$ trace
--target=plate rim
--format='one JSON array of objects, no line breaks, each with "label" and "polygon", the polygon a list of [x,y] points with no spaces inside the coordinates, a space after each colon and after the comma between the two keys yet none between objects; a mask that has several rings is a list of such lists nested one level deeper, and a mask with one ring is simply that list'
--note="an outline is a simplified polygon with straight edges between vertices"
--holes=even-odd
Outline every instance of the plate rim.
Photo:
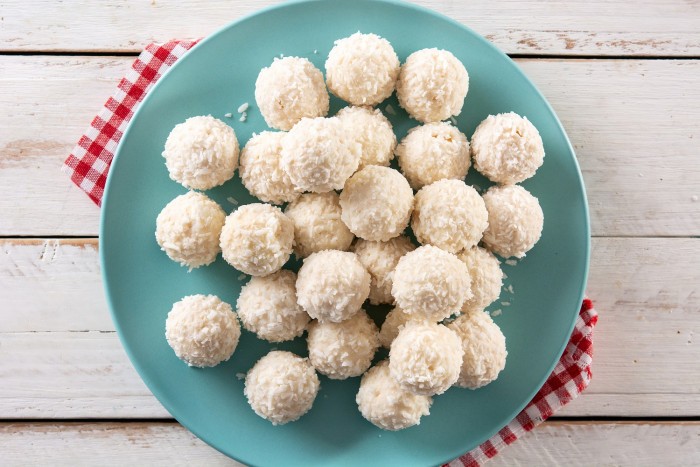
[{"label": "plate rim", "polygon": [[[108,305],[111,320],[115,327],[121,345],[139,376],[150,392],[167,411],[179,423],[198,438],[219,452],[237,461],[253,465],[226,448],[213,445],[195,429],[180,421],[172,412],[178,410],[162,400],[158,393],[152,389],[152,385],[146,371],[135,357],[133,350],[124,340],[122,327],[118,319],[108,281],[106,251],[104,246],[107,206],[111,198],[112,168],[122,153],[123,144],[128,138],[140,112],[160,84],[181,65],[194,50],[241,23],[276,10],[288,8],[303,4],[326,3],[330,0],[290,0],[256,10],[231,21],[200,40],[171,66],[151,88],[135,110],[114,153],[105,185],[100,211],[100,221],[98,245],[101,270],[101,281]],[[496,434],[509,423],[525,408],[544,385],[559,361],[570,339],[579,315],[580,306],[584,298],[590,270],[591,238],[590,213],[586,189],[580,165],[576,153],[565,129],[550,103],[519,65],[493,43],[466,25],[441,13],[423,6],[400,0],[365,0],[372,3],[387,4],[395,7],[408,9],[446,21],[464,30],[504,59],[510,62],[531,89],[544,104],[547,110],[554,120],[564,138],[576,169],[576,179],[582,195],[585,233],[585,248],[582,275],[577,304],[572,312],[568,330],[558,347],[557,355],[539,384],[510,416],[496,424],[501,428],[486,433],[475,446],[462,448],[456,456],[452,452],[448,457],[440,459],[433,465],[439,465],[452,460],[479,446]],[[352,0],[340,0],[352,4]]]}]

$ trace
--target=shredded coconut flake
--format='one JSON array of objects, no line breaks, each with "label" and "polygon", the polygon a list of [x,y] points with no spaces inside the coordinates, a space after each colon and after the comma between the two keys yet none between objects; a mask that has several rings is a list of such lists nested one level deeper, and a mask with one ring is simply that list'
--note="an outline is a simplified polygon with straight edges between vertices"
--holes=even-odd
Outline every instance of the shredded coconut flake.
[{"label": "shredded coconut flake", "polygon": [[235,375],[238,380],[242,380],[245,379],[246,374],[244,373],[236,373],[236,375]]},{"label": "shredded coconut flake", "polygon": [[506,264],[510,266],[515,266],[517,265],[517,261],[513,259],[509,259],[505,261],[505,265]]},{"label": "shredded coconut flake", "polygon": [[230,112],[226,113],[224,115],[225,118],[232,118],[232,113]]},{"label": "shredded coconut flake", "polygon": [[237,278],[239,281],[245,279],[246,277],[246,275],[244,274],[240,274]]},{"label": "shredded coconut flake", "polygon": [[494,317],[498,316],[502,314],[502,310],[500,309],[496,309],[498,310],[494,310],[491,314],[491,316],[495,316]]},{"label": "shredded coconut flake", "polygon": [[424,186],[442,179],[449,179],[464,180],[470,167],[469,144],[467,137],[454,126],[446,122],[436,122],[412,128],[395,149],[395,153],[398,158],[399,166],[411,185],[413,189],[417,190]]},{"label": "shredded coconut flake", "polygon": [[506,301],[502,301],[500,302],[502,306],[510,306],[511,304],[510,302]]},{"label": "shredded coconut flake", "polygon": [[245,122],[247,119],[247,113],[243,112],[239,119],[240,122]]},{"label": "shredded coconut flake", "polygon": [[232,197],[228,197],[227,200],[230,203],[234,205],[238,205],[239,203],[236,199]]},{"label": "shredded coconut flake", "polygon": [[391,104],[387,104],[385,108],[385,110],[388,114],[396,116],[396,112],[395,110]]},{"label": "shredded coconut flake", "polygon": [[249,103],[247,102],[245,102],[238,107],[237,112],[239,113],[243,113],[247,111],[249,107]]}]

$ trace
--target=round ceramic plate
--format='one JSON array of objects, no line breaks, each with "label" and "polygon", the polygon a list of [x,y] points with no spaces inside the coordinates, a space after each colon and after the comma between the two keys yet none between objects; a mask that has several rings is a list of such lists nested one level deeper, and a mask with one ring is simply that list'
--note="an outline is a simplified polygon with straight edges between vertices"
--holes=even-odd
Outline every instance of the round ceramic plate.
[{"label": "round ceramic plate", "polygon": [[[177,63],[155,86],[138,110],[122,140],[111,168],[102,210],[101,254],[105,287],[120,339],[138,372],[154,394],[178,421],[212,446],[243,463],[255,465],[431,465],[450,460],[483,442],[513,418],[535,394],[555,365],[569,337],[580,305],[587,273],[589,246],[589,228],[585,193],[575,156],[565,133],[551,107],[515,64],[483,38],[456,22],[425,9],[401,3],[362,1],[313,1],[285,4],[241,19],[203,41]],[[242,146],[253,133],[267,129],[254,103],[254,83],[259,70],[281,54],[307,57],[321,70],[334,41],[358,31],[377,33],[391,41],[402,62],[412,51],[433,46],[451,51],[464,63],[470,74],[470,87],[463,112],[455,119],[460,130],[470,137],[478,123],[489,114],[512,111],[528,117],[542,134],[546,155],[543,167],[523,185],[539,199],[546,217],[542,239],[517,266],[502,265],[515,294],[504,291],[501,299],[511,305],[494,304],[489,310],[502,309],[494,318],[506,336],[509,354],[506,367],[496,382],[476,391],[454,388],[434,399],[431,415],[422,419],[420,425],[400,432],[383,432],[362,418],[354,401],[360,378],[336,382],[321,376],[321,390],[311,412],[295,423],[275,427],[255,414],[245,400],[241,375],[273,347],[306,355],[304,339],[272,346],[245,332],[232,359],[212,369],[192,369],[177,359],[164,338],[164,321],[173,303],[190,294],[215,294],[234,305],[245,278],[219,258],[213,265],[188,272],[161,252],[154,238],[155,220],[162,207],[186,189],[170,180],[160,152],[171,128],[191,116],[211,114],[233,126]],[[235,208],[229,197],[240,203],[254,202],[237,177],[207,193],[229,212]],[[389,103],[396,112],[387,114],[400,138],[417,122],[408,119],[393,97],[379,106],[383,111]],[[472,169],[466,181],[485,189],[489,184]],[[239,123],[235,109],[247,101],[250,105],[247,121]],[[331,114],[343,105],[337,100],[332,100]],[[370,310],[381,321],[381,310]],[[234,118],[223,117],[233,111]]]}]

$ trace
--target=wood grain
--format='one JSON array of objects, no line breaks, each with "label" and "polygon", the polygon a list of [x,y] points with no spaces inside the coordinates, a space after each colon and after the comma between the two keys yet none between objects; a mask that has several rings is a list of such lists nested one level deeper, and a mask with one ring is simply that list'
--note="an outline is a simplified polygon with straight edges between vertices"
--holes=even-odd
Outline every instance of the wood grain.
[{"label": "wood grain", "polygon": [[[700,166],[697,162],[697,141],[699,137],[700,103],[700,61],[674,60],[528,60],[517,61],[551,102],[567,130],[577,153],[588,189],[593,234],[597,236],[695,236],[700,235],[700,189]],[[48,57],[0,56],[0,129],[0,176],[0,235],[97,235],[99,211],[58,169],[78,138],[131,63],[132,58],[86,57]]]},{"label": "wood grain", "polygon": [[[636,1],[633,7],[625,0],[583,2],[513,1],[492,2],[488,0],[471,1],[467,8],[459,2],[444,0],[421,0],[414,3],[436,10],[474,29],[508,53],[547,55],[591,55],[684,56],[700,54],[700,7],[696,1],[646,0]],[[173,2],[164,1],[112,0],[89,2],[38,0],[30,2],[10,0],[4,2],[0,34],[0,49],[7,51],[72,51],[110,52],[139,51],[147,42],[168,40],[172,38],[195,38],[208,35],[229,22],[259,9],[280,2],[267,0],[214,0],[203,2],[192,0]]]},{"label": "wood grain", "polygon": [[[4,290],[10,311],[0,325],[0,418],[74,417],[169,417],[150,394],[129,363],[113,331],[99,283],[100,275],[96,240],[1,240],[0,245],[0,290]],[[700,239],[696,238],[597,238],[593,240],[589,291],[601,316],[595,335],[594,380],[584,395],[559,414],[573,416],[700,416],[700,380],[697,376],[697,362],[700,358],[700,345],[696,337],[700,329]]]},{"label": "wood grain", "polygon": [[[40,464],[51,458],[52,465],[94,465],[95,459],[100,459],[101,465],[126,464],[179,466],[194,465],[221,466],[242,466],[205,444],[177,423],[122,423],[106,422],[98,423],[85,421],[72,423],[0,423],[0,443],[3,447],[3,464],[8,466]],[[502,451],[498,456],[489,462],[488,466],[553,466],[626,465],[645,466],[668,465],[697,465],[700,461],[700,422],[573,422],[551,421],[545,423]]]}]

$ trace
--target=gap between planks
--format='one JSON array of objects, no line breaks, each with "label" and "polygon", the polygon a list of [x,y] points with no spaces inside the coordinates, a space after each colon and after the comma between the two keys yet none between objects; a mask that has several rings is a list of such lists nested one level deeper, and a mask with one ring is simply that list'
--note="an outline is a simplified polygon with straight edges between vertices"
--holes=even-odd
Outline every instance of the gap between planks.
[{"label": "gap between planks", "polygon": [[[672,61],[677,60],[700,60],[700,55],[685,55],[681,56],[667,55],[596,55],[574,54],[569,55],[543,54],[508,53],[507,56],[513,60],[597,60],[601,61],[612,60],[632,60],[643,61],[666,60]],[[0,49],[0,56],[12,56],[35,57],[39,56],[54,57],[101,57],[105,58],[118,57],[130,57],[134,59],[139,56],[140,51],[126,52],[122,52],[107,50],[98,51],[76,50],[24,50],[20,51],[4,50]]]}]

